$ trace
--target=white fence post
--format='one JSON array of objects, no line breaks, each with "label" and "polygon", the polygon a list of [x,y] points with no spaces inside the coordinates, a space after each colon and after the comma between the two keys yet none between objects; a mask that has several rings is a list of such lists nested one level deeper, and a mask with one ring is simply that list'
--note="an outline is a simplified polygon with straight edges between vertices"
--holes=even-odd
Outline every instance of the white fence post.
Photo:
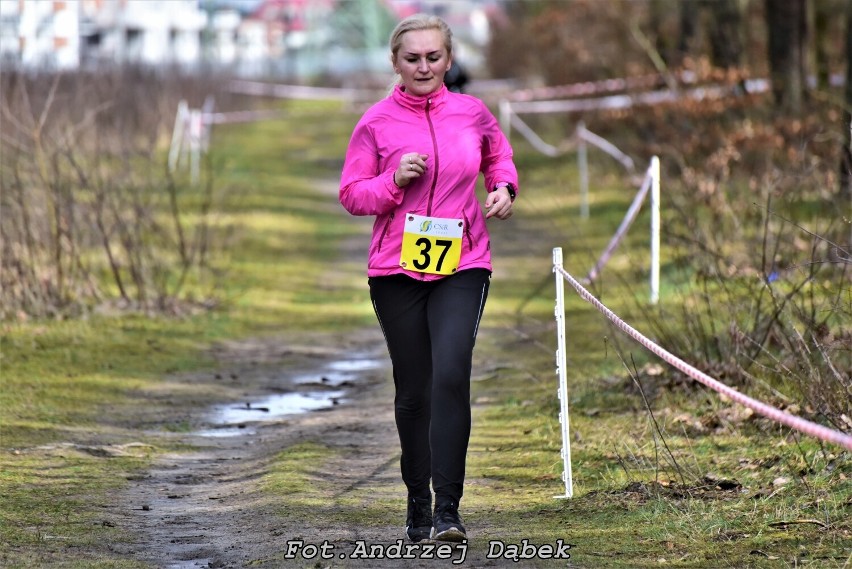
[{"label": "white fence post", "polygon": [[212,117],[215,105],[215,100],[212,95],[208,95],[205,99],[201,112],[202,112],[202,149],[205,153],[209,151],[210,138],[213,121],[213,117]]},{"label": "white fence post", "polygon": [[177,167],[183,144],[183,140],[186,124],[186,118],[188,111],[188,106],[186,100],[181,100],[178,105],[173,133],[168,160],[170,171],[174,171]]},{"label": "white fence post", "polygon": [[571,498],[573,494],[573,486],[571,462],[567,381],[567,366],[565,328],[564,280],[561,271],[563,262],[562,247],[553,248],[553,256],[554,272],[556,276],[556,297],[555,316],[557,328],[557,344],[556,359],[559,382],[558,396],[560,401],[560,411],[559,418],[561,426],[562,443],[561,454],[563,461],[563,479],[565,487],[565,495],[554,496],[558,498]]},{"label": "white fence post", "polygon": [[200,173],[200,158],[204,125],[202,112],[198,109],[194,109],[190,111],[189,120],[189,138],[191,174],[191,180],[194,185],[198,182]]},{"label": "white fence post", "polygon": [[585,125],[583,121],[580,121],[576,129],[579,141],[577,153],[578,157],[578,165],[580,180],[581,204],[580,212],[582,219],[588,219],[589,215],[589,181],[588,166],[587,145],[585,137],[583,135],[585,131]]},{"label": "white fence post", "polygon": [[651,258],[650,285],[650,300],[651,304],[656,304],[659,299],[660,267],[660,162],[658,156],[653,156],[651,163]]},{"label": "white fence post", "polygon": [[511,118],[512,114],[511,103],[506,99],[501,99],[499,103],[499,119],[501,128],[506,136],[507,140],[510,138],[511,124]]}]

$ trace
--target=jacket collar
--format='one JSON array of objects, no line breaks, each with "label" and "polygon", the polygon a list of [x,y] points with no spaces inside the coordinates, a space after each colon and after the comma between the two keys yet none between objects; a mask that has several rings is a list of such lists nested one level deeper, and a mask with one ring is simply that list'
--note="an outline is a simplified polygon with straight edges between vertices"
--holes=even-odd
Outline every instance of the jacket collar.
[{"label": "jacket collar", "polygon": [[398,84],[394,86],[392,96],[393,100],[404,107],[416,111],[424,111],[428,103],[431,101],[430,109],[434,109],[444,103],[448,90],[443,83],[438,90],[426,96],[418,96],[412,95],[405,91],[402,85]]}]

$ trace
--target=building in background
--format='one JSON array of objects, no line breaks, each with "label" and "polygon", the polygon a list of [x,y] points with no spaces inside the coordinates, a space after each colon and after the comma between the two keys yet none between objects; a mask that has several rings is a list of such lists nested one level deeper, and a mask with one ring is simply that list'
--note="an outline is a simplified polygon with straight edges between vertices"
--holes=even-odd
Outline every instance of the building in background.
[{"label": "building in background", "polygon": [[80,29],[79,4],[78,0],[57,1],[53,0],[2,0],[0,4],[0,63],[21,65],[28,68],[42,68],[63,70],[78,68],[80,61]]},{"label": "building in background", "polygon": [[201,35],[207,24],[207,14],[199,8],[198,0],[80,0],[81,61],[88,65],[128,63],[136,63],[148,65],[177,65],[189,68],[197,66],[201,59]]},{"label": "building in background", "polygon": [[68,70],[105,64],[138,63],[148,65],[176,64],[193,68],[201,59],[201,34],[207,24],[207,14],[199,9],[198,0],[1,0],[0,5],[0,57],[5,65],[14,65],[29,69],[53,69]]},{"label": "building in background", "polygon": [[499,5],[495,0],[0,0],[0,60],[4,66],[69,70],[130,63],[151,66],[176,66],[192,72],[221,71],[244,77],[302,79],[319,77],[350,77],[362,74],[381,74],[389,72],[387,38],[398,19],[419,11],[441,15],[452,26],[457,41],[456,56],[469,69],[475,70],[482,64],[482,49],[488,41],[488,11]]},{"label": "building in background", "polygon": [[262,0],[255,4],[254,8],[245,13],[236,31],[238,49],[236,65],[232,70],[237,75],[244,76],[303,77],[322,73],[318,67],[304,64],[307,54],[316,53],[327,47],[332,17],[339,2],[335,0]]}]

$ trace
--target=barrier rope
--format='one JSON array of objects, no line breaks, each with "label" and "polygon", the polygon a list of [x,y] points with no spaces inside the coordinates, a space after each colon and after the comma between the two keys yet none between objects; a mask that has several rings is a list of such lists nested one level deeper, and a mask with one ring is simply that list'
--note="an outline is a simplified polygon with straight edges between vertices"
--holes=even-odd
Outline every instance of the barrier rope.
[{"label": "barrier rope", "polygon": [[554,264],[554,271],[559,272],[584,300],[588,301],[622,331],[665,361],[691,378],[766,417],[803,433],[841,446],[852,452],[852,436],[843,433],[818,424],[776,408],[745,395],[705,374],[654,343],[622,320],[590,293],[560,265]]}]

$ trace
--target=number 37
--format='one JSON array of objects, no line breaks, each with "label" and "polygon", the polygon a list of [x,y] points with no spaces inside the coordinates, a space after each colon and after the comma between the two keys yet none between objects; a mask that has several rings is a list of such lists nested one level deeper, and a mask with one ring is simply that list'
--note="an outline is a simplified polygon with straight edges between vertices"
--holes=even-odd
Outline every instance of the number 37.
[{"label": "number 37", "polygon": [[[423,260],[413,260],[413,263],[417,269],[424,270],[431,266],[432,258],[430,254],[433,243],[431,240],[424,237],[421,237],[414,243],[422,248],[419,253]],[[452,241],[448,240],[437,239],[433,242],[435,246],[443,249],[440,253],[437,264],[433,270],[440,271],[445,257],[447,253],[452,245]]]}]

